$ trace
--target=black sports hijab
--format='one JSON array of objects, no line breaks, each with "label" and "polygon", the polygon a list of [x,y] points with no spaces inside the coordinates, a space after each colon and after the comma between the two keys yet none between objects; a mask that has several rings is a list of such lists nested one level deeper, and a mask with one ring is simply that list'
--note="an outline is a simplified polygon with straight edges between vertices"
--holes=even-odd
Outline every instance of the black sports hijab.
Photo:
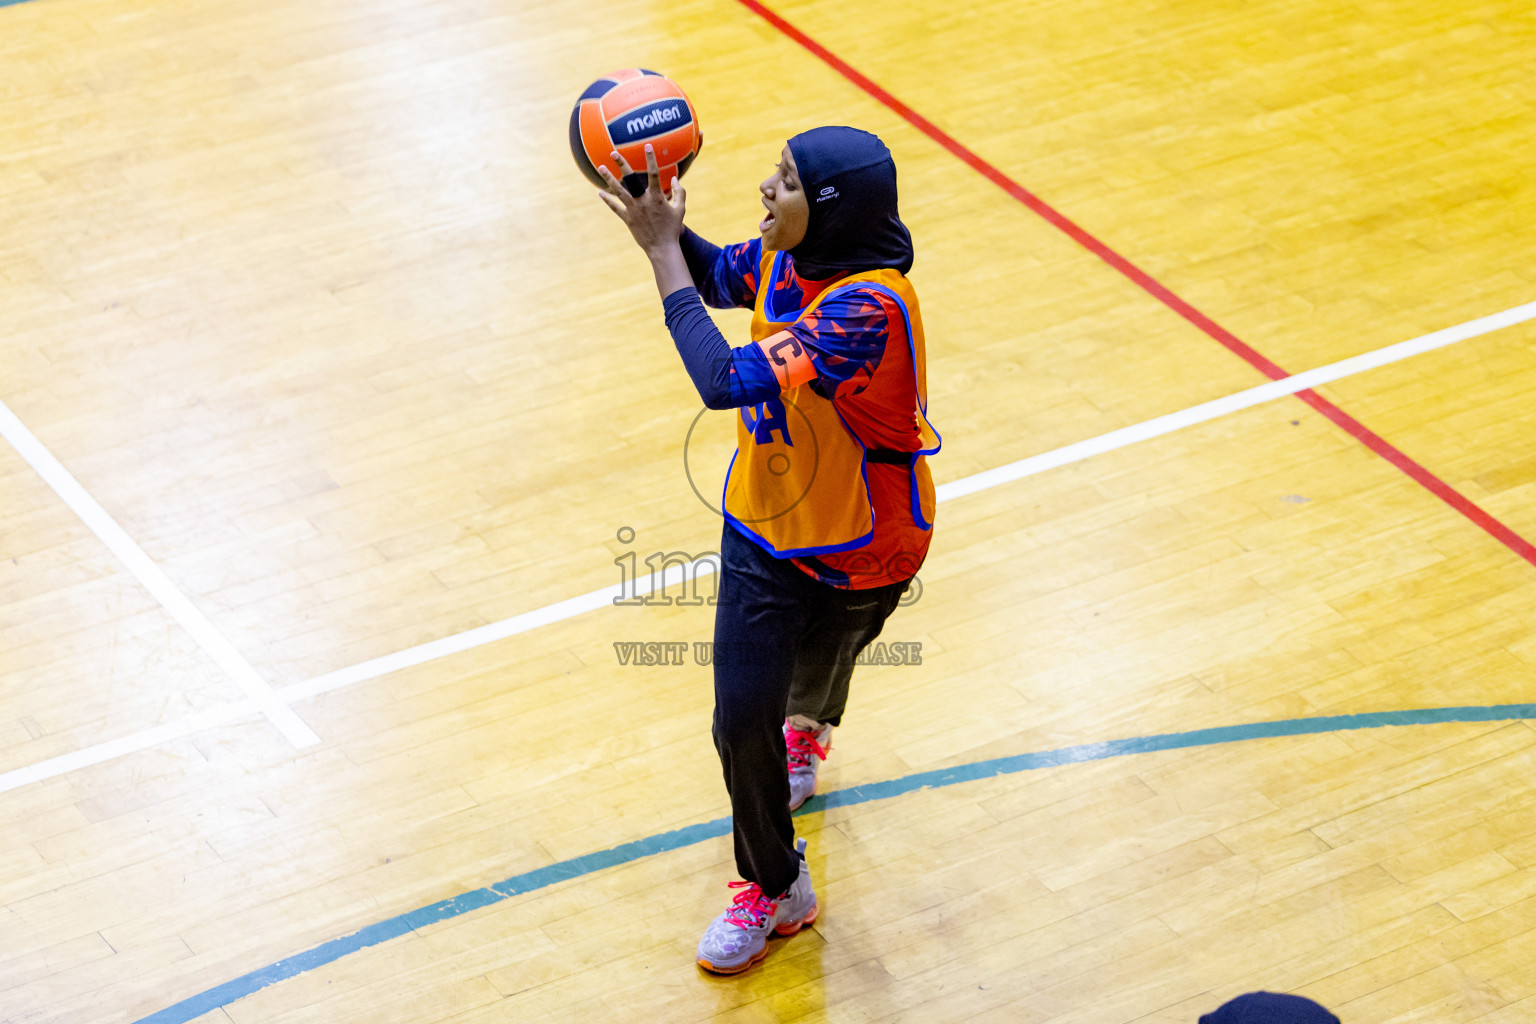
[{"label": "black sports hijab", "polygon": [[854,272],[890,267],[907,274],[913,263],[913,248],[909,232],[898,216],[896,169],[889,150],[877,136],[848,126],[819,127],[792,137],[788,142],[809,207],[809,222],[805,238],[791,250],[797,274],[817,281],[845,271]]},{"label": "black sports hijab", "polygon": [[1312,1000],[1296,995],[1260,991],[1244,994],[1224,1004],[1216,1010],[1199,1018],[1200,1024],[1339,1024],[1339,1018]]}]

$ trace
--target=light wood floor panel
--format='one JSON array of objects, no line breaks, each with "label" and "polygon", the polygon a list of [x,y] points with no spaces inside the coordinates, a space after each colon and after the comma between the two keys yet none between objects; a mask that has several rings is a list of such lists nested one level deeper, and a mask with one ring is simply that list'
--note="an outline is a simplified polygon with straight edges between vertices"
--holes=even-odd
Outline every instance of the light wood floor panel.
[{"label": "light wood floor panel", "polygon": [[198,709],[239,699],[240,691],[8,444],[0,449],[0,608],[0,678],[4,679],[5,711],[0,717],[0,772],[15,769],[171,720]]},{"label": "light wood floor panel", "polygon": [[1452,486],[1516,532],[1528,539],[1536,534],[1536,435],[1532,429],[1532,394],[1536,392],[1536,331],[1527,323],[1481,340],[1475,347],[1429,354],[1418,367],[1394,366],[1356,380],[1337,382],[1329,391],[1436,471]]},{"label": "light wood floor panel", "polygon": [[[582,815],[589,818],[593,812],[601,813],[606,801],[592,791],[591,784],[603,777],[603,773],[592,774],[599,764],[578,754],[573,761],[571,751],[589,750],[585,757],[612,758],[633,746],[635,734],[626,730],[626,724],[633,724],[635,707],[632,703],[627,706],[617,700],[606,704],[614,708],[614,721],[606,723],[590,717],[576,725],[556,725],[563,717],[560,702],[530,694],[528,704],[513,703],[501,712],[491,711],[496,703],[506,703],[506,697],[490,697],[492,704],[481,710],[480,715],[488,715],[487,724],[474,730],[484,735],[484,741],[465,742],[473,736],[463,731],[477,721],[476,715],[453,704],[454,693],[472,705],[479,702],[472,695],[473,688],[465,688],[461,681],[452,691],[430,684],[440,680],[440,669],[425,667],[412,673],[432,682],[405,687],[408,699],[403,705],[390,691],[403,685],[396,682],[377,691],[377,699],[383,702],[372,714],[378,716],[392,708],[399,725],[395,737],[379,730],[388,722],[388,717],[379,717],[377,725],[368,728],[364,722],[358,741],[349,743],[345,738],[345,730],[340,723],[364,708],[374,691],[361,689],[333,695],[337,705],[334,712],[342,712],[345,707],[344,717],[337,722],[340,742],[349,760],[354,759],[360,764],[369,766],[368,771],[337,774],[334,770],[327,771],[324,776],[331,780],[330,785],[385,787],[383,791],[389,793],[391,801],[402,801],[401,820],[419,820],[424,816],[430,817],[424,806],[410,803],[407,790],[401,788],[416,771],[417,761],[408,753],[426,754],[429,761],[457,760],[464,766],[452,773],[461,779],[485,770],[516,750],[515,745],[509,743],[505,725],[490,724],[510,718],[516,720],[531,716],[536,720],[547,720],[551,723],[544,727],[550,746],[543,748],[546,768],[519,768],[517,758],[507,764],[509,784],[517,773],[521,773],[525,781],[547,777],[546,773],[553,769],[572,779],[571,799],[587,796],[589,802]],[[346,826],[337,832],[337,815],[347,813],[343,808],[348,805],[365,806],[368,802],[360,793],[350,798],[340,797],[332,806],[309,809],[306,805],[311,798],[306,792],[306,804],[283,803],[279,790],[276,796],[268,796],[280,813],[297,816],[300,821],[308,819],[314,824],[301,826],[302,829],[316,829],[320,834],[311,839],[302,838],[302,834],[286,833],[287,837],[274,836],[270,839],[259,838],[243,856],[254,860],[245,861],[237,859],[233,866],[209,865],[229,882],[219,882],[211,877],[198,878],[198,887],[207,893],[236,883],[244,891],[263,896],[270,902],[282,876],[262,866],[266,851],[277,845],[297,856],[304,869],[293,878],[299,887],[290,904],[280,901],[271,907],[270,917],[266,908],[250,908],[238,902],[224,904],[230,915],[227,921],[211,922],[206,926],[175,924],[173,918],[160,927],[164,932],[158,939],[153,928],[144,938],[136,940],[129,934],[114,933],[113,937],[127,949],[143,942],[151,945],[168,940],[172,931],[195,940],[201,935],[202,939],[194,949],[211,939],[219,939],[238,923],[246,927],[256,926],[257,935],[266,934],[260,923],[265,922],[274,930],[282,932],[284,923],[292,919],[294,908],[312,906],[316,901],[316,894],[310,891],[314,882],[325,877],[328,872],[356,868],[372,859],[356,846],[357,839],[381,831],[374,825],[369,825],[366,818],[354,831]],[[841,734],[844,750],[878,744],[876,737],[883,735],[895,744],[895,749],[908,752],[908,760],[915,766],[980,754],[973,746],[978,737],[984,740],[988,738],[984,730],[978,733],[980,723],[968,723],[971,746],[928,747],[926,759],[916,757],[911,751],[925,749],[920,745],[912,746],[918,735],[928,731],[928,723],[941,717],[944,704],[940,703],[931,706],[904,704],[900,685],[911,677],[913,685],[926,689],[935,689],[929,679],[921,676],[903,675],[907,670],[888,669],[883,672],[872,672],[861,677],[860,695],[882,694],[880,699],[868,700],[869,712],[860,714],[859,719]],[[502,876],[517,867],[517,859],[505,845],[455,842],[454,837],[465,834],[455,829],[443,833],[428,825],[429,831],[438,832],[437,838],[449,840],[450,850],[437,849],[424,858],[420,869],[406,868],[417,880],[401,887],[399,882],[385,884],[395,894],[395,898],[410,898],[414,892],[417,902],[425,902],[443,893],[445,882],[463,888],[495,879],[498,875],[492,872],[500,871]],[[634,676],[626,677],[617,667],[609,668],[605,657],[589,665],[559,654],[560,645],[595,646],[589,638],[591,626],[584,623],[570,623],[513,642],[513,646],[533,652],[547,648],[551,653],[535,659],[532,664],[545,666],[537,671],[557,673],[561,679],[568,668],[580,679],[595,675],[612,679],[611,687],[620,693],[641,684],[658,701],[656,713],[664,716],[675,715],[676,698],[667,696],[665,690],[656,690],[649,679],[644,683],[631,682]],[[647,792],[647,785],[657,777],[656,772],[678,771],[680,763],[676,756],[669,756],[669,750],[658,750],[661,759],[653,762],[649,771],[637,771],[632,796],[612,806],[615,811],[626,805],[638,808],[648,804],[639,820],[625,825],[622,819],[605,821],[590,835],[577,837],[581,840],[553,853],[554,857],[582,852],[617,840],[627,832],[632,835],[643,835],[663,824],[670,825],[674,822],[659,822],[659,815],[665,812]],[[1024,559],[1003,564],[974,567],[969,573],[948,580],[930,581],[925,597],[932,605],[920,602],[918,606],[901,614],[908,616],[942,614],[945,604],[943,599],[946,587],[965,588],[974,593],[985,593],[988,579],[1001,580],[1000,586],[1007,588],[1009,580],[1016,576],[1031,578],[1026,558],[1031,551],[1047,551],[1049,546],[1027,536],[1032,531],[1024,530],[1025,536],[1018,545],[1024,549]],[[319,895],[320,906],[337,906],[336,916],[321,913],[317,919],[306,922],[305,931],[313,929],[314,941],[345,928],[340,919],[356,914],[361,907],[375,905],[371,898],[364,904],[356,903],[360,893],[355,882],[350,878],[330,887],[337,890],[335,896]],[[688,622],[692,623],[692,638],[707,637],[707,615],[695,610],[678,609],[647,611],[628,609],[615,609],[598,614],[625,621],[627,615],[634,614],[637,626],[623,628],[641,630],[639,623],[650,622],[645,631],[654,633],[658,624],[673,623],[686,630],[676,636],[689,639]],[[1103,737],[1109,724],[1094,707],[1106,696],[1101,686],[1091,692],[1077,693],[1075,701],[1069,699],[1063,711],[1071,715],[1077,736],[1084,738]],[[713,777],[713,768],[707,747],[696,741],[690,746],[685,739],[673,739],[690,731],[679,724],[678,731],[668,730],[665,736],[655,738],[676,747],[678,754],[696,761],[683,761],[691,766],[684,774],[707,784]],[[1166,727],[1175,727],[1190,723],[1190,715],[1213,714],[1220,709],[1190,705],[1171,705],[1164,709],[1152,710],[1136,716],[1133,728],[1126,731],[1149,731],[1159,726],[1158,714],[1172,715]],[[1167,446],[1176,452],[1178,460],[1186,464],[1193,462],[1196,454],[1208,459],[1224,454],[1234,460],[1241,459],[1242,438],[1233,438],[1229,449],[1224,453],[1220,438],[1214,445],[1208,437],[1204,449],[1169,440],[1155,444]],[[693,695],[684,698],[692,707],[695,720],[692,730],[696,737],[702,734],[707,701],[707,691],[703,678],[698,678],[690,688],[686,682],[687,672],[680,670],[658,670],[664,676],[676,676],[683,687],[680,693]],[[1015,749],[1028,749],[1032,746],[1047,745],[1072,737],[1063,735],[1059,727],[1052,733],[1032,732],[1026,714],[1015,723],[1016,729],[1004,743]],[[508,665],[508,650],[487,653],[487,664],[493,667],[487,673],[482,685],[497,688],[504,685],[505,670],[494,667]],[[1112,614],[1102,628],[1106,636],[1112,636],[1124,626],[1123,617],[1140,615],[1143,604],[1135,603],[1118,608],[1110,602]],[[1008,714],[997,701],[1009,699],[1008,694],[1014,694],[1012,700],[1017,701],[1017,693],[1007,687],[982,694],[972,690],[970,696],[992,709],[994,714]],[[859,781],[859,761],[840,758],[829,779],[833,784]],[[1091,608],[1122,590],[1124,586],[1107,588],[1095,598],[1085,601],[1074,601],[1068,596],[1061,599],[1069,615],[1075,615],[1078,608]],[[1155,675],[1133,677],[1126,682],[1146,686],[1148,702],[1158,698],[1166,703],[1167,691]],[[463,862],[468,855],[478,861],[478,877],[447,866],[440,859],[445,852],[450,858]],[[315,702],[315,707],[306,710],[306,714],[320,729],[329,731],[323,709],[333,698],[327,697]],[[1413,616],[1403,611],[1403,601],[1416,591],[1406,591],[1394,602],[1382,625],[1389,627],[1403,615]],[[1366,773],[1360,787],[1362,795],[1380,793],[1380,770]],[[1107,539],[1125,531],[1125,524],[1111,516],[1107,521],[1099,524],[1099,535]],[[434,714],[432,704],[421,705],[408,695],[416,689],[431,701],[448,701],[436,705],[445,709]],[[1075,623],[1055,631],[1057,635],[1070,636],[1092,629],[1090,625]],[[504,812],[493,807],[482,823],[495,832],[495,821]],[[719,805],[719,794],[713,792],[708,802],[712,805],[706,815],[713,816],[723,810]],[[288,949],[306,942],[303,935],[289,933],[287,937]],[[1057,686],[1040,685],[1041,690],[1051,690],[1069,698],[1075,691]],[[1109,835],[1124,831],[1125,822],[1112,819],[1108,825]],[[930,660],[930,669],[942,673],[945,666],[942,654]],[[1156,460],[1151,460],[1142,471],[1154,476],[1162,471]],[[881,765],[875,779],[897,774],[889,765]],[[522,666],[530,664],[527,654],[512,656],[511,664]],[[588,699],[599,698],[603,691],[589,686],[582,693]],[[1390,575],[1397,571],[1396,564],[1384,559],[1378,562]],[[1028,662],[1017,662],[1019,676],[1032,675]],[[583,734],[603,738],[594,746],[583,745]],[[526,863],[531,867],[542,861],[542,857],[552,855],[540,851]],[[1438,762],[1426,762],[1425,770],[1432,773],[1444,770]],[[1327,527],[1336,531],[1344,526],[1330,517],[1324,520]],[[1053,826],[1037,825],[1029,832],[1050,834]],[[1049,516],[1042,516],[1042,530],[1050,530],[1052,523]],[[370,887],[379,883],[379,878],[370,877],[365,873],[365,885]],[[231,852],[222,848],[216,841],[214,847],[223,859]],[[144,884],[152,884],[157,876],[153,870],[144,876],[147,880]],[[1341,770],[1335,769],[1343,777],[1353,777],[1358,773],[1350,770]],[[1136,658],[1127,655],[1121,662],[1127,666],[1135,664]],[[958,648],[965,650],[986,650],[986,644]],[[62,894],[61,899],[67,904],[72,896],[79,896],[78,892]],[[393,780],[378,774],[380,768],[389,769]],[[683,820],[688,820],[686,799],[681,807]],[[953,685],[941,686],[942,693],[953,693]],[[405,761],[396,760],[400,751],[408,752]],[[1279,557],[1275,549],[1267,549],[1269,558]],[[1063,490],[1070,491],[1070,479],[1061,483]],[[1367,603],[1360,610],[1369,614],[1373,608]],[[523,686],[537,686],[524,676]],[[548,834],[548,829],[535,823],[535,828]],[[143,931],[144,922],[134,925],[136,931]],[[1338,480],[1348,480],[1351,474],[1340,474]],[[956,819],[952,810],[947,820],[952,824]],[[328,842],[326,833],[335,832],[335,838]],[[963,602],[949,601],[952,606],[963,607]],[[648,737],[654,727],[645,726],[645,733]],[[312,780],[304,786],[306,790],[313,789]],[[993,517],[983,516],[981,522],[990,522]],[[300,768],[291,773],[297,778],[302,772]],[[999,550],[1007,555],[1006,542]],[[60,852],[69,849],[67,845],[56,848]],[[696,678],[704,673],[691,669]],[[1051,477],[1042,478],[1041,484],[1050,482]],[[1006,665],[1010,659],[1005,653],[1002,659]],[[388,854],[382,849],[374,857]],[[471,823],[470,829],[472,834],[476,827]],[[396,758],[390,758],[391,752],[396,752]],[[1093,550],[1091,544],[1083,550]],[[501,833],[508,836],[511,829]],[[1421,594],[1428,596],[1427,591],[1421,590]],[[1039,603],[1043,605],[1047,603],[1043,598]],[[550,796],[558,797],[558,790]],[[550,849],[546,838],[545,849]],[[1083,616],[1091,621],[1092,615]],[[269,794],[275,792],[267,786]],[[1452,632],[1451,638],[1460,635]],[[230,897],[236,898],[233,889]],[[1153,576],[1154,582],[1161,577]],[[555,829],[562,827],[555,823]],[[913,737],[903,740],[903,736]]]},{"label": "light wood floor panel", "polygon": [[1150,0],[1135,4],[982,2],[937,13],[923,2],[830,4],[791,0],[776,7],[785,17],[1257,348],[1294,372],[1532,300],[1529,232],[1536,201],[1520,143],[1536,126],[1529,56],[1534,25],[1528,5],[1501,1],[1453,7],[1392,3],[1274,2],[1218,8]]},{"label": "light wood floor panel", "polygon": [[[714,547],[720,524],[689,492],[681,444],[698,407],[664,332],[646,267],[564,156],[570,100],[599,71],[641,62],[679,76],[702,112],[707,147],[689,177],[690,223],[722,243],[751,232],[757,185],[788,134],[833,119],[877,130],[896,152],[930,340],[930,406],[947,442],[934,470],[945,481],[1254,385],[1261,377],[737,4],[406,2],[364,8],[40,0],[0,10],[0,115],[8,124],[1,395],[277,686],[616,583],[616,556]],[[198,1018],[220,1022],[379,1021],[1185,1021],[1252,987],[1299,989],[1361,1024],[1428,1019],[1523,1021],[1536,920],[1536,732],[1525,722],[1361,730],[1139,755],[995,778],[800,817],[826,916],[742,979],[707,979],[690,962],[697,931],[728,899],[729,841],[716,839],[529,893],[353,954]],[[786,3],[785,14],[1269,355],[1298,370],[1530,299],[1536,280],[1519,259],[1532,196],[1518,153],[1532,125],[1520,10],[1329,5],[1230,8]],[[824,790],[1057,746],[1279,718],[1530,700],[1536,571],[1349,437],[1289,399],[944,505],[920,599],[894,616],[885,638],[923,642],[922,667],[862,667]],[[709,639],[709,608],[609,608],[297,704],[324,744],[300,755],[257,717],[0,796],[0,1021],[130,1020],[357,928],[548,864],[729,813],[709,739],[709,669],[619,666],[614,641]],[[101,657],[157,694],[164,716],[220,682],[188,648],[141,658],[161,616],[9,450],[0,450],[0,536],[28,554],[0,571],[0,603],[38,643],[7,642],[0,749],[29,764],[24,718],[58,715],[59,737],[152,710],[100,688]],[[1531,332],[1522,327],[1332,386],[1329,395],[1530,537]]]},{"label": "light wood floor panel", "polygon": [[[388,31],[373,21],[235,17],[250,32],[230,68],[215,73],[192,55],[230,8],[214,5],[192,23],[159,13],[105,30],[113,48],[154,37],[165,64],[164,97],[147,106],[129,81],[98,98],[155,137],[159,160],[140,156],[109,183],[60,193],[54,162],[121,150],[107,119],[37,158],[38,184],[16,198],[70,219],[99,218],[108,203],[148,222],[127,233],[86,233],[63,251],[41,235],[19,253],[70,292],[87,288],[110,309],[88,334],[49,323],[8,342],[55,360],[7,397],[135,536],[276,682],[293,680],[496,619],[612,581],[609,558],[591,557],[625,524],[658,548],[713,545],[717,523],[686,494],[680,443],[697,409],[665,338],[639,261],[576,174],[549,175],[535,140],[562,133],[572,84],[635,52],[633,34],[574,52],[530,46],[537,22],[487,26],[446,4],[423,8],[468,23],[432,35],[431,55],[456,41],[455,76],[406,96],[406,44],[373,38],[411,30],[413,15]],[[998,214],[995,190],[782,39],[774,48],[896,146],[919,247],[935,355],[933,403],[951,440],[940,476],[958,476],[1250,385],[1256,378],[1043,224]],[[755,184],[780,138],[826,115],[817,105],[769,110],[735,100],[737,58],[764,45],[752,21],[716,18],[710,55],[660,39],[656,62],[678,68],[708,116],[709,156],[690,177],[700,229],[724,242],[749,231]],[[218,144],[188,123],[187,109],[240,120],[239,146]],[[622,282],[582,296],[579,317],[548,294],[572,279]],[[482,108],[469,125],[432,131],[444,103]],[[619,377],[614,338],[643,336]],[[1021,308],[1014,268],[1028,267],[1031,293]],[[294,50],[330,45],[330,57],[295,61]],[[261,187],[240,188],[241,175],[262,175]],[[983,423],[1010,425],[983,440]],[[514,199],[530,187],[549,201]],[[488,106],[482,73],[498,86]],[[168,302],[173,287],[198,301]],[[556,259],[535,256],[558,240]]]}]

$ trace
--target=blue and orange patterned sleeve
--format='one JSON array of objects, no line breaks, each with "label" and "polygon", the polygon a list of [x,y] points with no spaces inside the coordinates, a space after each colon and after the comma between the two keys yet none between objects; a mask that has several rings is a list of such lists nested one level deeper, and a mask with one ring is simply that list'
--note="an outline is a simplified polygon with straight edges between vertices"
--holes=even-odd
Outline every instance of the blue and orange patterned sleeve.
[{"label": "blue and orange patterned sleeve", "polygon": [[890,333],[891,319],[878,292],[852,287],[828,298],[809,314],[788,329],[808,350],[818,374],[820,389],[827,397],[849,397],[865,390],[879,365]]},{"label": "blue and orange patterned sleeve", "polygon": [[665,321],[687,370],[704,404],[711,409],[725,409],[758,403],[777,395],[780,389],[778,379],[760,347],[754,344],[732,349],[705,309],[696,288],[682,288],[671,293],[663,301]]},{"label": "blue and orange patterned sleeve", "polygon": [[752,307],[755,302],[761,255],[761,239],[756,239],[720,248],[712,245],[686,227],[680,243],[701,298],[706,305],[716,308]]}]

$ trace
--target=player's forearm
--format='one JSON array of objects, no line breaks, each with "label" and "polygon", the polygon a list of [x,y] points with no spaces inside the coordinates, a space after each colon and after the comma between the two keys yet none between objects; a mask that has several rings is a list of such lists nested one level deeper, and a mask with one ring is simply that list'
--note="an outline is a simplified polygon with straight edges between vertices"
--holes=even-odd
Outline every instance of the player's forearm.
[{"label": "player's forearm", "polygon": [[[705,310],[696,291],[690,287],[672,291],[664,300],[665,322],[685,366],[705,406],[714,409],[729,408],[731,347]],[[658,269],[658,283],[660,287],[660,273]]]}]

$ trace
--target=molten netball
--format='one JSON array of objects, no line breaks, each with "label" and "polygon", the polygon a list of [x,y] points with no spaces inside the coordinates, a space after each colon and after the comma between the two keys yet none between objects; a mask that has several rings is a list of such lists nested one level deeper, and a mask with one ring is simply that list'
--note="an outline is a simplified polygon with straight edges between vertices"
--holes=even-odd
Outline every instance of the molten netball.
[{"label": "molten netball", "polygon": [[609,155],[617,150],[635,172],[622,178],[631,195],[641,196],[646,186],[644,146],[649,142],[654,148],[664,190],[669,191],[673,177],[682,177],[699,151],[702,141],[697,115],[685,93],[673,80],[657,72],[634,67],[605,74],[585,89],[573,109],[570,122],[570,143],[573,157],[584,175],[597,186],[604,186],[598,168],[605,165],[618,178],[621,170]]}]

